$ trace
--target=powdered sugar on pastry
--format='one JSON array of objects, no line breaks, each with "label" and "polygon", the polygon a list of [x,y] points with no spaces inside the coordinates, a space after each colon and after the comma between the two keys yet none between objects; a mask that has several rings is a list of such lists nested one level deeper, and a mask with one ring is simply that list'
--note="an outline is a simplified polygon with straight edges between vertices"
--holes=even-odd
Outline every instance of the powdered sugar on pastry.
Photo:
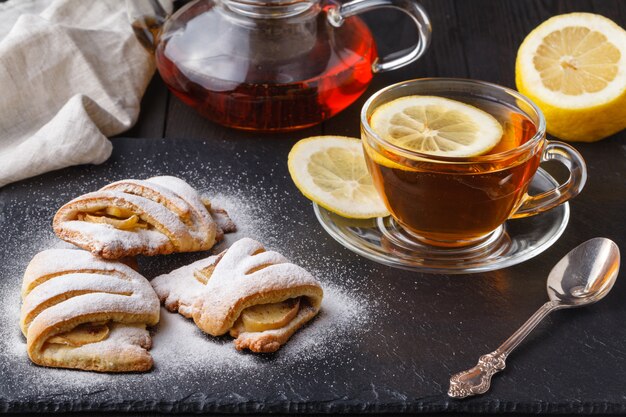
[{"label": "powdered sugar on pastry", "polygon": [[[42,251],[36,254],[28,264],[24,273],[22,284],[22,300],[33,288],[51,278],[72,272],[72,267],[78,268],[74,271],[90,272],[97,271],[102,274],[116,274],[122,276],[131,275],[136,272],[126,265],[102,259],[94,256],[88,252],[66,248],[56,248]],[[89,268],[84,267],[89,264]]]},{"label": "powdered sugar on pastry", "polygon": [[[238,339],[234,343],[238,349],[246,348],[258,352],[274,352],[288,340],[295,331],[316,315],[319,310],[323,293],[319,282],[304,269],[293,264],[276,252],[265,250],[262,244],[249,238],[244,238],[235,243],[223,254],[205,259],[154,279],[152,283],[159,297],[171,311],[178,309],[180,313],[187,317],[191,316],[199,327],[204,331],[215,336],[229,332]],[[256,332],[243,332],[238,329],[232,330],[242,311],[251,306],[270,304],[298,297],[302,299],[303,305],[296,317],[279,329]],[[194,277],[194,273],[203,272],[210,265],[208,281],[206,287]]]},{"label": "powdered sugar on pastry", "polygon": [[[47,344],[46,349],[46,356],[49,363],[66,364],[89,364],[82,369],[108,372],[133,371],[144,371],[147,364],[151,364],[152,360],[147,351],[152,345],[152,341],[145,324],[131,324],[112,323],[108,325],[110,329],[107,338],[101,341],[87,344],[77,347],[59,344]],[[90,369],[98,365],[103,369]],[[124,369],[120,369],[123,365]]]},{"label": "powdered sugar on pastry", "polygon": [[[165,187],[160,186],[153,181],[148,180],[144,181],[129,179],[115,182],[101,188],[101,191],[112,190],[130,194],[139,195],[151,200],[166,207],[173,212],[183,217],[188,216],[191,209],[185,200],[181,198],[176,194]],[[149,186],[146,185],[150,182]]]},{"label": "powdered sugar on pastry", "polygon": [[[310,302],[314,308],[319,309],[322,296],[321,288],[317,280],[303,268],[291,263],[284,257],[276,252],[266,251],[261,243],[248,238],[243,238],[232,245],[215,268],[212,278],[208,282],[206,292],[196,303],[194,317],[197,323],[202,323],[201,328],[211,334],[217,335],[225,333],[232,327],[242,310],[252,305],[271,303],[297,297],[295,291],[311,298]],[[277,293],[275,297],[268,297],[273,292]],[[283,293],[286,289],[289,295]]]},{"label": "powdered sugar on pastry", "polygon": [[[140,254],[147,255],[166,254],[174,252],[191,252],[209,249],[224,235],[195,190],[184,181],[174,177],[165,176],[151,178],[147,180],[124,180],[107,185],[100,190],[80,196],[61,207],[54,218],[53,227],[59,237],[105,258],[113,259]],[[122,230],[118,224],[126,218],[109,217],[107,210],[125,216],[134,215],[126,229]]]},{"label": "powdered sugar on pastry", "polygon": [[[25,272],[22,288],[23,303],[21,308],[20,323],[23,332],[27,339],[27,351],[32,361],[40,365],[110,372],[144,371],[152,367],[152,359],[147,351],[151,344],[144,326],[157,324],[159,317],[159,303],[155,293],[146,279],[126,265],[111,261],[104,261],[87,252],[69,249],[52,249],[41,252],[34,257]],[[79,325],[94,324],[109,326],[111,340],[106,339],[78,346],[60,345],[50,341],[57,336],[73,332]],[[122,330],[125,326],[133,329]],[[130,337],[122,337],[125,333]]]},{"label": "powdered sugar on pastry", "polygon": [[[0,272],[0,292],[4,297],[0,307],[0,374],[4,376],[7,396],[15,392],[35,407],[39,398],[77,398],[111,405],[111,399],[138,399],[162,397],[166,392],[181,399],[198,392],[226,393],[270,389],[280,380],[295,386],[304,380],[317,381],[321,384],[333,384],[338,368],[355,374],[363,371],[364,352],[383,349],[391,355],[401,345],[379,337],[376,324],[386,324],[385,316],[395,311],[386,304],[390,294],[386,282],[373,279],[383,271],[372,262],[366,276],[354,276],[353,263],[363,261],[340,249],[333,255],[333,245],[319,226],[307,215],[309,207],[283,204],[289,192],[275,177],[283,172],[280,168],[264,170],[246,171],[233,163],[246,151],[246,147],[235,147],[232,156],[219,164],[204,162],[204,157],[186,151],[184,147],[177,147],[178,151],[157,150],[146,141],[147,145],[134,145],[105,165],[83,169],[69,170],[53,180],[35,178],[16,185],[24,199],[7,199],[2,211],[8,221],[10,213],[24,212],[28,222],[0,222],[5,245]],[[193,321],[162,309],[160,322],[153,331],[151,355],[156,366],[149,373],[116,375],[32,366],[26,354],[26,344],[18,325],[20,280],[26,266],[36,251],[52,247],[70,247],[68,243],[58,241],[48,227],[56,208],[80,192],[97,189],[104,185],[103,179],[145,178],[167,172],[174,172],[211,198],[214,205],[222,206],[238,224],[239,232],[226,236],[215,254],[243,236],[253,237],[302,266],[322,281],[324,289],[322,308],[316,317],[296,332],[276,354],[256,355],[234,350],[230,336],[212,337],[202,332]],[[142,268],[148,276],[155,276],[208,254],[197,253],[140,259]],[[180,159],[188,160],[188,169],[180,170]],[[403,297],[399,302],[412,302]],[[18,385],[13,390],[7,385]]]},{"label": "powdered sugar on pastry", "polygon": [[174,312],[177,311],[184,316],[188,318],[192,318],[192,307],[199,294],[205,289],[205,285],[199,281],[194,275],[194,273],[214,264],[218,258],[217,256],[212,256],[203,259],[177,269],[168,274],[162,275],[155,278],[150,282],[159,298],[167,309]]},{"label": "powdered sugar on pastry", "polygon": [[63,222],[63,233],[67,240],[82,248],[87,248],[94,253],[113,258],[120,254],[126,254],[123,256],[132,256],[140,253],[147,256],[157,255],[166,252],[171,252],[175,250],[173,245],[166,235],[156,230],[146,230],[142,229],[134,231],[129,231],[117,229],[110,225],[73,220]]},{"label": "powdered sugar on pastry", "polygon": [[[174,190],[178,197],[186,203],[191,211],[191,215],[187,224],[191,224],[190,232],[197,240],[201,241],[207,239],[206,232],[212,233],[219,225],[213,218],[195,189],[184,181],[176,177],[170,176],[161,176],[157,177],[149,178],[146,182],[151,184],[151,187],[160,187],[163,189]],[[187,216],[182,216],[183,220],[187,220]]]}]

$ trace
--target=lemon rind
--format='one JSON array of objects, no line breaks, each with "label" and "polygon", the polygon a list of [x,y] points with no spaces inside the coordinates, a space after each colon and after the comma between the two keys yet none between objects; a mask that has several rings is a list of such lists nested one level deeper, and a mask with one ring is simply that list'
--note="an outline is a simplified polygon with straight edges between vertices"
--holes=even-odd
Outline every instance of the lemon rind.
[{"label": "lemon rind", "polygon": [[354,150],[363,153],[362,143],[359,139],[342,136],[316,136],[301,140],[294,145],[288,156],[288,168],[295,185],[304,196],[327,210],[346,218],[363,219],[388,216],[389,213],[377,194],[371,202],[379,207],[373,210],[355,210],[355,204],[348,200],[342,200],[338,199],[331,194],[320,189],[313,181],[311,177],[305,174],[301,176],[302,172],[298,167],[304,166],[310,156],[317,152],[334,147],[350,148]]},{"label": "lemon rind", "polygon": [[[571,13],[552,17],[541,24],[528,34],[518,50],[516,66],[519,75],[518,90],[521,84],[525,86],[532,86],[533,94],[537,100],[560,108],[575,109],[583,109],[602,105],[620,98],[626,91],[626,31],[614,22],[606,17],[590,13]],[[569,26],[582,26],[601,33],[607,37],[608,41],[620,50],[621,56],[618,64],[618,72],[613,80],[600,92],[586,93],[575,96],[552,90],[545,87],[539,73],[535,68],[533,62],[533,57],[546,36],[555,31],[560,30]]]}]

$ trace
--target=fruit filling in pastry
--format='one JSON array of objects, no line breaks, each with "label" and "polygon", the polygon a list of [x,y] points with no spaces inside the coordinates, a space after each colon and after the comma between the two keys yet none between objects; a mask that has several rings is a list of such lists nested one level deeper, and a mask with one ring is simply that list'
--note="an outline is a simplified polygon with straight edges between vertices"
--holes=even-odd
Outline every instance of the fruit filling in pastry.
[{"label": "fruit filling in pastry", "polygon": [[160,307],[159,300],[147,279],[123,263],[101,259],[86,251],[71,249],[50,249],[37,254],[28,265],[23,278],[20,326],[26,338],[28,355],[34,363],[43,366],[69,368],[106,372],[148,371],[154,362],[148,351],[151,346],[151,337],[146,327],[155,325],[159,322]]},{"label": "fruit filling in pastry", "polygon": [[290,262],[277,252],[266,251],[260,243],[247,237],[236,242],[228,249],[218,255],[201,260],[156,278],[151,283],[159,297],[170,311],[177,311],[186,317],[192,318],[199,328],[210,335],[217,336],[228,333],[235,338],[235,347],[240,350],[247,349],[256,352],[274,352],[287,342],[292,335],[319,312],[323,295],[320,283],[304,269]]},{"label": "fruit filling in pastry", "polygon": [[118,207],[111,207],[113,206],[90,213],[86,212],[77,213],[77,220],[95,223],[108,224],[119,230],[145,229],[149,228],[149,224],[131,211],[127,209]]},{"label": "fruit filling in pastry", "polygon": [[48,339],[45,343],[67,345],[75,347],[79,347],[87,344],[99,342],[107,338],[109,334],[110,330],[109,326],[105,323],[86,323],[79,325],[67,332],[59,334]]},{"label": "fruit filling in pastry", "polygon": [[267,330],[277,329],[285,326],[291,322],[297,315],[300,308],[300,297],[285,300],[281,302],[268,304],[260,304],[244,309],[233,327],[230,331],[231,336],[237,337],[239,333],[248,332],[261,332]]},{"label": "fruit filling in pastry", "polygon": [[208,250],[227,233],[237,229],[224,210],[212,206],[209,200],[200,196],[195,189],[181,179],[170,176],[160,176],[144,180],[123,180],[110,184],[95,192],[82,195],[67,203],[59,209],[54,218],[53,227],[56,234],[63,239],[104,258],[113,259],[137,255],[154,255]]}]

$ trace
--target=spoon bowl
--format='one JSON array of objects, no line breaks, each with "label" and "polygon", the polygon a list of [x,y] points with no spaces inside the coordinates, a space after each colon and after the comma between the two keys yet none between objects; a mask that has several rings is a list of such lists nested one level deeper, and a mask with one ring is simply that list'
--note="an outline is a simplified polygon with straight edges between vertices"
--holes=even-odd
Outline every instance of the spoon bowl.
[{"label": "spoon bowl", "polygon": [[547,285],[547,290],[550,300],[558,303],[560,308],[578,307],[594,303],[603,298],[612,288],[618,275],[620,262],[620,253],[616,244],[611,240],[604,238],[594,238],[583,243],[572,250],[555,265],[548,276]]}]

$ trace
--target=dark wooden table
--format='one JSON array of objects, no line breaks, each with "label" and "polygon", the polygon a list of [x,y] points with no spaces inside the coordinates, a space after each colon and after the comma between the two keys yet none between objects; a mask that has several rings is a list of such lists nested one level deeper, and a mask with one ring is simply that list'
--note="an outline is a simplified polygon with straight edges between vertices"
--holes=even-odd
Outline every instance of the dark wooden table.
[{"label": "dark wooden table", "polygon": [[[169,93],[159,76],[155,75],[143,99],[140,117],[134,128],[120,136],[134,138],[215,140],[259,150],[261,155],[269,155],[268,147],[272,147],[279,176],[286,175],[286,154],[292,144],[303,137],[322,134],[359,136],[358,114],[365,99],[380,88],[399,81],[422,77],[466,77],[514,87],[514,61],[519,44],[534,27],[553,15],[575,11],[599,12],[626,28],[626,0],[421,0],[433,23],[433,43],[420,61],[399,70],[377,75],[365,95],[341,114],[321,125],[294,133],[269,135],[242,132],[225,128],[203,119]],[[435,323],[446,336],[433,336],[441,354],[451,358],[426,366],[443,381],[449,373],[474,365],[478,356],[494,348],[545,300],[545,277],[554,263],[574,246],[594,236],[608,236],[626,250],[626,131],[600,142],[592,144],[575,144],[588,162],[589,180],[583,193],[571,203],[572,216],[568,228],[558,242],[539,257],[517,266],[479,276],[453,278],[403,272],[381,266],[377,273],[399,278],[397,286],[406,285],[416,309],[424,305],[424,316],[438,310],[451,312]],[[510,358],[509,366],[492,393],[480,399],[463,402],[448,401],[443,386],[435,396],[416,391],[389,411],[511,413],[626,413],[626,335],[623,324],[626,319],[626,307],[622,300],[626,297],[626,274],[622,272],[612,293],[602,303],[584,310],[559,313],[552,318]],[[408,20],[399,12],[371,12],[366,19],[375,34],[381,54],[409,45],[415,34]],[[323,237],[326,245],[354,264],[371,262],[352,254],[327,237]],[[438,287],[446,297],[437,297],[438,306],[429,306]],[[285,178],[283,186],[296,195],[294,185]],[[485,304],[478,305],[466,297],[472,293]],[[320,227],[313,219],[306,218],[308,227]],[[50,182],[65,175],[61,173],[44,178]],[[298,200],[298,207],[308,209],[308,203]],[[385,408],[363,408],[363,411],[379,411]],[[11,189],[19,194],[20,184]],[[423,352],[418,345],[415,354]],[[379,277],[363,276],[373,280]]]}]

